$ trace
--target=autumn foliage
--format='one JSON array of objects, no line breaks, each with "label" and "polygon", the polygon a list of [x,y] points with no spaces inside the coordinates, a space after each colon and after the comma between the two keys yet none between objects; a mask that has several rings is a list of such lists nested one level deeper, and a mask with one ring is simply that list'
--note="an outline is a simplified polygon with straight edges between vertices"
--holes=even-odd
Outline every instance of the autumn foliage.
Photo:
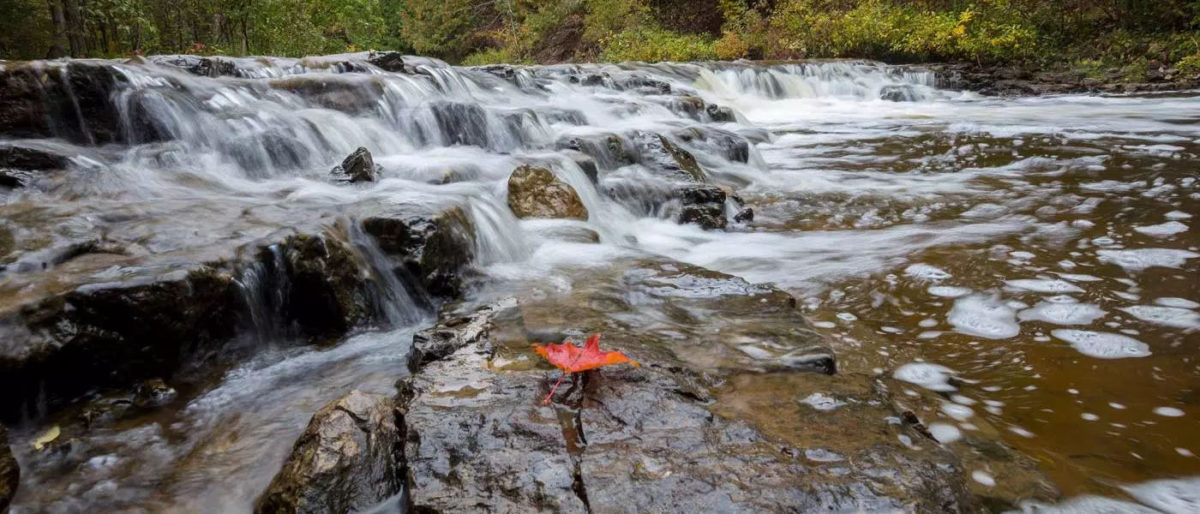
[{"label": "autumn foliage", "polygon": [[567,374],[589,370],[613,364],[629,363],[636,367],[640,364],[619,351],[601,351],[599,347],[600,333],[590,335],[582,348],[568,341],[558,344],[535,345],[535,350],[552,364],[564,372],[545,399],[545,403],[549,402],[558,386]]}]

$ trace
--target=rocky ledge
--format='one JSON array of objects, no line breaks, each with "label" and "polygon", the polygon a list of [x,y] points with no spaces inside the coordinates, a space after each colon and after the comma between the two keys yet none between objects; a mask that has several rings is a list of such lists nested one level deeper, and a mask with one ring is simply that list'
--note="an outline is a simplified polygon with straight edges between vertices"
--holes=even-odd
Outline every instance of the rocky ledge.
[{"label": "rocky ledge", "polygon": [[[571,293],[547,294],[529,291],[476,308],[463,304],[444,310],[437,325],[415,336],[409,375],[397,382],[396,417],[378,416],[380,425],[348,428],[358,439],[381,430],[402,434],[402,448],[371,444],[376,457],[332,456],[329,463],[368,462],[391,454],[404,473],[404,483],[371,492],[373,498],[402,498],[409,512],[528,512],[869,511],[974,512],[981,501],[970,493],[961,458],[933,439],[907,404],[896,399],[905,385],[886,377],[836,373],[834,356],[807,327],[787,293],[675,262],[641,261],[587,274],[576,280]],[[549,404],[543,401],[558,376],[530,347],[530,341],[577,340],[592,332],[603,332],[602,346],[624,352],[644,364],[639,368],[619,366],[570,375]],[[346,496],[343,492],[327,493],[346,481],[331,473],[296,482],[293,462],[311,460],[310,434],[304,435],[275,483],[289,483],[289,494],[319,506]],[[344,397],[314,416],[309,432],[319,429]],[[274,486],[260,502],[269,502],[277,490]]]},{"label": "rocky ledge", "polygon": [[1200,74],[1184,72],[1151,60],[1144,70],[1115,69],[1101,70],[1063,67],[1055,69],[1040,69],[1017,65],[1002,66],[967,63],[918,65],[917,68],[934,72],[940,88],[972,91],[991,96],[1024,96],[1050,94],[1089,93],[1145,93],[1179,91],[1200,88]]},{"label": "rocky ledge", "polygon": [[[334,340],[357,325],[386,320],[390,294],[407,294],[415,308],[428,309],[436,298],[457,295],[464,272],[473,258],[474,233],[465,213],[458,207],[433,208],[414,205],[372,206],[346,210],[354,217],[295,219],[296,232],[227,239],[156,253],[133,241],[118,238],[65,244],[69,247],[38,264],[12,266],[0,274],[9,293],[0,303],[0,391],[0,417],[11,419],[38,415],[42,409],[52,409],[96,389],[127,386],[151,377],[170,378],[176,371],[204,366],[236,337],[267,330],[276,339],[318,343]],[[404,288],[398,293],[393,286],[398,279]]]}]

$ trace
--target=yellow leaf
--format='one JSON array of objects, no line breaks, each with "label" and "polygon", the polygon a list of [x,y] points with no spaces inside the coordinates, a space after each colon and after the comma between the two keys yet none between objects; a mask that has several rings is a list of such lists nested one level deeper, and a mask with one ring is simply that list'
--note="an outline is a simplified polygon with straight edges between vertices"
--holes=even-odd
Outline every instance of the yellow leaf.
[{"label": "yellow leaf", "polygon": [[40,436],[32,443],[35,450],[39,451],[43,449],[45,445],[57,439],[61,433],[60,426],[54,425]]}]

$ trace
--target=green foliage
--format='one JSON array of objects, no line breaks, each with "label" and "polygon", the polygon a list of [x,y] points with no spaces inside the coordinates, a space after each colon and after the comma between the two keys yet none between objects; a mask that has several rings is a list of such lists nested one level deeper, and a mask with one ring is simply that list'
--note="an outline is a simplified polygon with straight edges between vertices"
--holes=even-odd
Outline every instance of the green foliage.
[{"label": "green foliage", "polygon": [[680,34],[662,29],[652,28],[628,29],[601,40],[600,60],[609,62],[632,61],[643,61],[647,62],[713,60],[717,57],[713,42],[701,36]]},{"label": "green foliage", "polygon": [[1195,71],[1200,53],[1200,0],[761,0],[382,0],[0,0],[0,58],[32,59],[66,55],[116,57],[139,53],[184,53],[296,56],[376,49],[395,49],[470,63],[581,60],[689,60],[700,59],[852,57],[899,61],[958,60],[1070,65],[1095,72],[1120,68],[1127,79],[1136,80],[1159,62]]}]

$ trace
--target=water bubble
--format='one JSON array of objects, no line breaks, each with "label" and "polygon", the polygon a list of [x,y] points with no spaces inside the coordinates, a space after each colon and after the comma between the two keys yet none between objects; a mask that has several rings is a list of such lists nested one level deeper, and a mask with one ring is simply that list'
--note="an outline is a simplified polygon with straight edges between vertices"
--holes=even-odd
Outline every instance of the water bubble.
[{"label": "water bubble", "polygon": [[941,365],[926,363],[910,363],[897,368],[893,374],[894,379],[915,384],[933,391],[943,392],[956,390],[955,386],[949,385],[949,380],[956,373],[951,369]]},{"label": "water bubble", "polygon": [[1185,412],[1177,408],[1164,406],[1162,407],[1157,407],[1153,409],[1153,413],[1160,416],[1169,417],[1181,417],[1185,415]]},{"label": "water bubble", "polygon": [[963,437],[961,431],[956,427],[952,425],[943,423],[933,423],[928,426],[929,433],[938,441],[942,443],[951,443],[959,440]]},{"label": "water bubble", "polygon": [[1020,328],[1015,318],[1015,310],[1000,301],[996,296],[978,295],[972,295],[957,299],[948,315],[947,320],[959,333],[992,339],[1005,339],[1013,337],[1020,333]]}]

